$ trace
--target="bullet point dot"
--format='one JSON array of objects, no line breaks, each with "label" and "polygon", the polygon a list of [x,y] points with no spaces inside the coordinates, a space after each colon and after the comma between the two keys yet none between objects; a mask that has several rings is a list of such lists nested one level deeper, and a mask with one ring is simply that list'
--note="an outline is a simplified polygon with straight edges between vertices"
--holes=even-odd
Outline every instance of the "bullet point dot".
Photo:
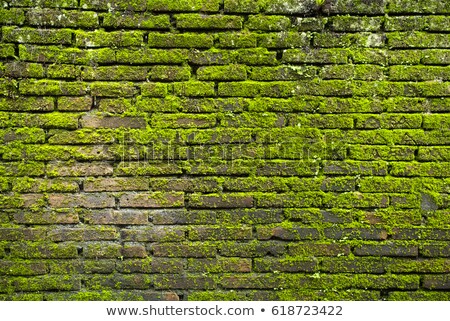
[{"label": "bullet point dot", "polygon": [[263,308],[262,307],[261,312],[265,312],[265,309]]}]

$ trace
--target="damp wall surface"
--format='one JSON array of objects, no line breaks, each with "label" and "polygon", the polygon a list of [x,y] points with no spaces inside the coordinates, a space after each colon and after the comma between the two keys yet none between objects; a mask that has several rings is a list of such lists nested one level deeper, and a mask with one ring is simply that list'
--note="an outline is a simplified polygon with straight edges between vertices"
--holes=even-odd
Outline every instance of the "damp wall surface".
[{"label": "damp wall surface", "polygon": [[1,2],[0,89],[0,300],[450,300],[450,5],[449,1],[364,0],[286,1],[213,0],[13,0]]}]

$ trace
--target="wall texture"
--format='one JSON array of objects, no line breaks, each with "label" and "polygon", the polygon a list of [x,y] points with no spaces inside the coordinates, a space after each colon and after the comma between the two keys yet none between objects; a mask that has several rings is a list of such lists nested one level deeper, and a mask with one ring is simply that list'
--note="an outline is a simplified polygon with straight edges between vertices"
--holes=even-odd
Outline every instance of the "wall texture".
[{"label": "wall texture", "polygon": [[1,0],[0,88],[0,300],[450,300],[450,2],[439,0],[131,0]]}]

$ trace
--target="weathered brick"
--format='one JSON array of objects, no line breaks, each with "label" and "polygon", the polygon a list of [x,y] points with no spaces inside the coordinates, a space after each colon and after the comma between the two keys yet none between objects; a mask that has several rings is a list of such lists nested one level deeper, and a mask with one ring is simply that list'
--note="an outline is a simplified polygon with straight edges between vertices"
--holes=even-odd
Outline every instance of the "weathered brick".
[{"label": "weathered brick", "polygon": [[72,31],[67,29],[39,29],[23,28],[2,26],[2,37],[3,41],[8,42],[20,43],[33,44],[72,44]]},{"label": "weathered brick", "polygon": [[253,197],[241,194],[212,194],[207,195],[197,194],[191,194],[188,200],[191,207],[198,208],[238,208],[242,207],[246,208],[253,207]]},{"label": "weathered brick", "polygon": [[23,243],[17,242],[11,245],[11,256],[14,257],[30,259],[35,258],[56,258],[60,259],[71,258],[78,258],[77,248],[75,244],[71,243],[52,243],[46,242],[45,244],[40,242],[36,243]]},{"label": "weathered brick", "polygon": [[106,163],[94,162],[86,163],[66,162],[51,162],[47,164],[47,173],[50,177],[63,176],[108,176],[113,174],[113,169],[112,165]]},{"label": "weathered brick", "polygon": [[98,19],[98,13],[91,11],[83,11],[61,10],[42,8],[35,8],[32,10],[27,12],[26,15],[27,21],[29,25],[40,27],[44,26],[51,27],[60,27],[91,28],[98,27],[99,24]]},{"label": "weathered brick", "polygon": [[179,243],[177,244],[157,244],[152,247],[153,251],[153,255],[159,257],[194,257],[198,258],[207,257],[216,257],[216,247],[212,245],[206,245],[202,243],[195,243],[187,244]]},{"label": "weathered brick", "polygon": [[115,203],[113,196],[105,193],[90,193],[88,194],[76,194],[76,196],[73,194],[49,194],[49,205],[58,208],[63,208],[80,207],[91,208],[114,207]]},{"label": "weathered brick", "polygon": [[177,275],[165,276],[156,275],[155,277],[154,284],[156,289],[215,289],[217,285],[213,277],[205,276],[201,275],[189,275],[183,276]]},{"label": "weathered brick", "polygon": [[184,192],[166,192],[168,193],[160,192],[154,192],[152,193],[125,193],[120,196],[119,202],[122,207],[137,207],[150,208],[179,207],[184,204]]},{"label": "weathered brick", "polygon": [[235,228],[219,227],[194,227],[189,230],[188,239],[195,241],[202,240],[248,240],[252,238],[252,231],[250,227],[239,227]]},{"label": "weathered brick", "polygon": [[158,227],[142,229],[122,229],[121,234],[122,239],[126,241],[141,242],[177,242],[185,240],[185,228],[178,228],[162,227],[160,226]]},{"label": "weathered brick", "polygon": [[148,29],[166,29],[166,30],[170,28],[170,22],[169,15],[162,14],[160,15],[154,15],[145,12],[137,14],[130,12],[112,12],[103,15],[103,21],[102,26],[106,27],[115,28],[125,28]]},{"label": "weathered brick", "polygon": [[450,289],[450,279],[448,274],[444,275],[425,275],[423,281],[423,287],[426,289],[447,290]]}]

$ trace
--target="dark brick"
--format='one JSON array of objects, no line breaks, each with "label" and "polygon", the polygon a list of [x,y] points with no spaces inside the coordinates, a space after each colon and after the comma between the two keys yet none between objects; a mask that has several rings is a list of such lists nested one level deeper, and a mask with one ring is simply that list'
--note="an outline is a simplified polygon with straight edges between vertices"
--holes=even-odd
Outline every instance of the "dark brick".
[{"label": "dark brick", "polygon": [[153,251],[153,255],[159,257],[195,257],[199,258],[204,257],[216,257],[216,247],[212,245],[206,245],[201,243],[185,244],[180,244],[156,244],[152,247]]},{"label": "dark brick", "polygon": [[446,275],[425,275],[423,278],[423,287],[426,289],[447,290],[450,289],[450,277],[447,273]]},{"label": "dark brick", "polygon": [[401,245],[393,244],[373,245],[367,244],[365,245],[361,245],[354,248],[354,253],[359,256],[381,256],[404,257],[418,257],[418,250],[417,246],[413,245]]},{"label": "dark brick", "polygon": [[216,283],[214,278],[200,275],[188,275],[184,276],[176,275],[155,275],[154,285],[156,289],[216,289]]}]

